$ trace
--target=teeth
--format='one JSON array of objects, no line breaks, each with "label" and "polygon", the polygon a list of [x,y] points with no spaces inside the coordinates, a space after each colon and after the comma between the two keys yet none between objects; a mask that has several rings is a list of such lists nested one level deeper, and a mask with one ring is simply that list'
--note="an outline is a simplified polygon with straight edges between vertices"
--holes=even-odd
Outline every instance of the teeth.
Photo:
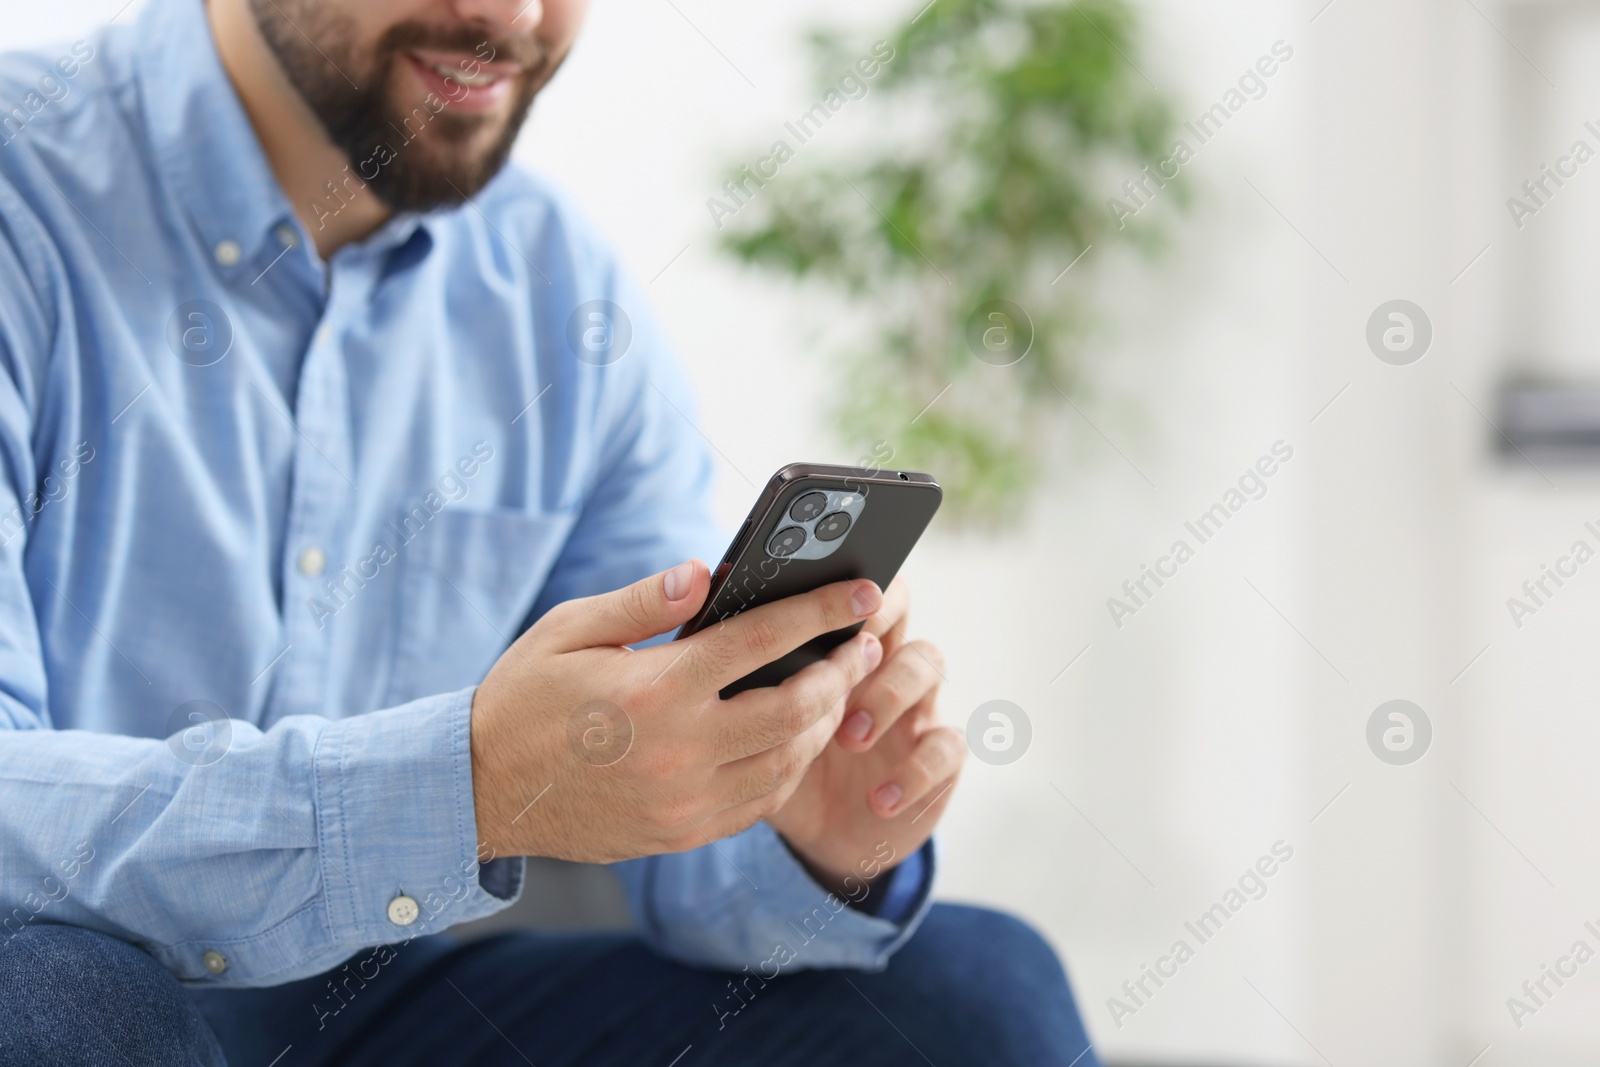
[{"label": "teeth", "polygon": [[426,64],[442,77],[459,83],[470,89],[478,89],[492,86],[501,79],[498,75],[481,72],[471,77],[464,71],[458,68],[434,63]]}]

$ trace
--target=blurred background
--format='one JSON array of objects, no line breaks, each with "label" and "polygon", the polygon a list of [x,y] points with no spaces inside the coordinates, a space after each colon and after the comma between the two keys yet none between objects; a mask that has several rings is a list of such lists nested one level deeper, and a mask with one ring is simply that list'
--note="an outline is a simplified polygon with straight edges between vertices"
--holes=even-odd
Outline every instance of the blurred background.
[{"label": "blurred background", "polygon": [[[941,96],[937,78],[898,97],[883,80],[838,110],[721,231],[708,201],[823,96],[809,31],[831,30],[848,60],[961,14],[987,26],[994,8],[961,0],[756,4],[717,0],[597,0],[578,50],[539,102],[517,157],[568,187],[651,294],[703,395],[700,429],[722,454],[721,516],[736,525],[770,472],[793,460],[854,462],[884,440],[900,465],[943,454],[967,511],[947,510],[910,562],[915,629],[947,650],[946,717],[962,725],[987,701],[1011,701],[1032,735],[1011,763],[972,759],[943,827],[942,897],[1003,907],[1031,919],[1064,954],[1095,1044],[1115,1063],[1558,1066],[1600,1058],[1600,963],[1572,959],[1576,941],[1600,951],[1600,795],[1596,668],[1600,565],[1576,562],[1574,542],[1600,549],[1597,407],[1584,387],[1600,355],[1592,289],[1600,273],[1600,4],[1584,0],[1326,0],[1026,4],[1098,26],[1071,39],[1091,78],[1008,82],[1059,94],[1100,137],[1077,144],[1039,126],[1040,157],[957,222],[920,218],[881,164],[911,158],[972,96]],[[854,300],[831,277],[746,264],[724,241],[828,186],[830,173],[849,175],[880,220],[852,205],[855,237],[884,255],[861,265]],[[1019,362],[983,357],[961,331],[969,296],[1012,298],[1038,338]],[[123,0],[84,0],[69,10],[19,6],[0,25],[0,48],[70,39],[119,12]],[[1122,189],[1177,138],[1194,150],[1175,180],[1139,205]],[[935,178],[966,180],[998,165],[970,143]],[[1020,249],[1010,292],[993,292],[997,232]],[[931,348],[883,334],[925,305]],[[1002,60],[1028,51],[1011,22],[984,39]],[[1221,502],[1229,516],[1203,541],[1185,526]],[[1220,902],[1230,917],[1202,940],[1188,926]],[[1070,179],[1075,200],[1015,214]],[[1184,128],[1221,103],[1203,142]],[[1240,880],[1277,846],[1272,877]],[[1147,564],[1170,575],[1130,598]],[[1140,210],[1122,230],[1112,197]],[[1264,456],[1273,475],[1240,483]],[[1182,939],[1193,957],[1159,964]],[[1183,539],[1193,558],[1160,564]],[[903,48],[883,73],[915,67]]]}]

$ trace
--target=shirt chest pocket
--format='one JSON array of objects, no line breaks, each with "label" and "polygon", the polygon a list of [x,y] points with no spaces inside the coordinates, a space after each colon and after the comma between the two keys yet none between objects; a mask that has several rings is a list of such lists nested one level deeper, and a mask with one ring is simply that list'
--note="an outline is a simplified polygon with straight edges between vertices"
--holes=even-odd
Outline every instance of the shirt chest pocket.
[{"label": "shirt chest pocket", "polygon": [[392,672],[383,707],[476,685],[518,633],[561,550],[577,516],[576,511],[533,513],[502,509],[476,510],[447,508],[437,514],[403,555],[397,604],[398,622]]}]

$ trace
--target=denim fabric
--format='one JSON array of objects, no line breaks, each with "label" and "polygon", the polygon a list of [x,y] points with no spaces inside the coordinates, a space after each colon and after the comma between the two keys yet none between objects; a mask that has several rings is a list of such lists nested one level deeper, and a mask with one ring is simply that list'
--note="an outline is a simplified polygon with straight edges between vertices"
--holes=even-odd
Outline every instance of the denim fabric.
[{"label": "denim fabric", "polygon": [[224,1054],[207,1023],[172,975],[148,955],[126,943],[85,928],[36,923],[16,937],[0,943],[0,1067],[224,1067]]},{"label": "denim fabric", "polygon": [[[0,955],[0,1067],[136,1067],[220,1063],[212,1033],[234,1067],[601,1067],[614,1064],[689,1067],[812,1067],[842,1063],[851,1067],[1098,1067],[1058,958],[1030,928],[1007,915],[939,904],[881,973],[830,970],[781,971],[773,978],[689,968],[666,959],[627,935],[550,935],[522,931],[460,945],[445,937],[420,940],[321,976],[272,988],[183,990],[141,953],[96,934],[59,927],[36,927],[18,942],[27,954]],[[210,1027],[200,1026],[191,1006],[196,1004]]]}]

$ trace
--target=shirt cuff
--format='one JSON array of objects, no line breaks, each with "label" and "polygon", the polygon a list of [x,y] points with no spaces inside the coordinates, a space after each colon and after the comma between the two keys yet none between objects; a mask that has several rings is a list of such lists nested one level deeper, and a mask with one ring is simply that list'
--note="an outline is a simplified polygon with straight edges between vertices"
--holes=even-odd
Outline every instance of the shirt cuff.
[{"label": "shirt cuff", "polygon": [[327,920],[335,940],[357,946],[408,939],[494,913],[507,905],[521,890],[523,861],[496,858],[481,850],[476,831],[470,747],[470,714],[475,687],[332,723],[323,732],[315,749],[314,770],[319,854]]},{"label": "shirt cuff", "polygon": [[[614,866],[628,893],[641,936],[656,950],[688,965],[737,971],[745,967],[771,976],[796,970],[836,968],[879,971],[916,930],[930,906],[935,853],[928,852],[923,894],[903,920],[893,921],[859,911],[844,898],[819,887],[771,825],[760,823],[743,832],[701,849],[628,861]],[[892,856],[879,854],[873,858],[892,862]]]},{"label": "shirt cuff", "polygon": [[931,837],[923,847],[909,856],[874,885],[865,899],[854,905],[858,910],[893,923],[901,923],[917,910],[930,893],[932,881],[932,868],[931,855],[933,846]]},{"label": "shirt cuff", "polygon": [[929,850],[924,876],[899,916],[874,915],[851,906],[849,900],[819,887],[776,831],[763,822],[747,832],[754,861],[753,879],[762,887],[757,912],[770,946],[759,966],[787,969],[846,968],[874,971],[884,969],[892,955],[913,935],[931,905],[931,890],[935,864]]}]

